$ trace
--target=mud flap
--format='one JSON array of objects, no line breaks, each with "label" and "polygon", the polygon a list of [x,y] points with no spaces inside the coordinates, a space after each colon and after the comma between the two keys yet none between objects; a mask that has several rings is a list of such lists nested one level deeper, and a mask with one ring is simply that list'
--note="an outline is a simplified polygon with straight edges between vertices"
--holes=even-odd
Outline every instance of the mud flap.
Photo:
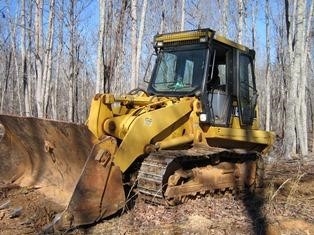
[{"label": "mud flap", "polygon": [[64,212],[55,220],[54,229],[57,230],[64,230],[73,228],[82,225],[92,224],[115,213],[125,205],[125,195],[122,180],[122,174],[119,167],[113,165],[112,158],[116,150],[116,142],[114,138],[108,136],[99,143],[95,145],[88,158],[85,165],[70,201]]}]

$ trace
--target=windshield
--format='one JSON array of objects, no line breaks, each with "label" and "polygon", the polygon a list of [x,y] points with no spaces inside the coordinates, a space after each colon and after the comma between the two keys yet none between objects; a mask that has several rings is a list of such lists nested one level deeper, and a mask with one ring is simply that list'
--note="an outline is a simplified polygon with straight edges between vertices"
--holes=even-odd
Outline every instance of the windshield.
[{"label": "windshield", "polygon": [[183,50],[169,51],[164,51],[160,53],[157,61],[156,68],[154,72],[150,86],[154,93],[169,93],[173,94],[180,93],[192,93],[197,90],[201,89],[203,75],[204,75],[205,62],[206,58],[206,49],[202,48],[202,49],[196,49]]}]

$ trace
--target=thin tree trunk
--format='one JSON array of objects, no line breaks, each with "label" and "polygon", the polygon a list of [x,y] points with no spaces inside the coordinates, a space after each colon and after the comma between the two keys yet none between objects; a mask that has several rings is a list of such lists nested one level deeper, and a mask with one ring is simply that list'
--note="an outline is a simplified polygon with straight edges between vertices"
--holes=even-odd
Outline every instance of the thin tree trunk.
[{"label": "thin tree trunk", "polygon": [[48,26],[48,30],[47,45],[45,51],[44,71],[43,74],[43,87],[44,95],[43,93],[44,99],[43,106],[45,115],[47,118],[48,112],[48,102],[50,94],[51,73],[52,67],[52,49],[53,45],[54,29],[54,24],[55,6],[55,2],[54,0],[50,0],[49,15]]},{"label": "thin tree trunk", "polygon": [[265,122],[265,127],[266,131],[269,131],[270,129],[270,86],[271,88],[270,81],[270,37],[269,18],[270,11],[269,10],[269,2],[270,1],[266,0],[266,11],[265,15],[266,19],[266,74],[265,72],[266,78],[266,112],[265,117],[266,115]]},{"label": "thin tree trunk", "polygon": [[43,94],[44,92],[42,88],[43,65],[43,50],[42,27],[43,21],[42,23],[43,11],[43,0],[36,0],[35,3],[36,3],[35,14],[35,49],[36,71],[36,99],[37,115],[38,117],[42,117],[44,116],[43,103]]},{"label": "thin tree trunk", "polygon": [[288,64],[288,68],[285,75],[287,80],[287,87],[285,116],[284,137],[284,154],[286,158],[291,158],[291,155],[296,155],[296,141],[295,118],[296,120],[295,113],[295,101],[297,86],[297,82],[295,78],[291,76],[292,72],[293,63],[292,56],[293,52],[292,41],[293,27],[291,27],[291,16],[289,13],[289,1],[285,0],[285,5],[286,27],[288,43],[288,54],[287,58],[289,59]]},{"label": "thin tree trunk", "polygon": [[[301,87],[303,87],[304,91],[303,95],[304,99],[303,102],[301,99],[300,115],[301,113],[301,124],[304,129],[305,134],[304,147],[307,149],[301,154],[306,155],[307,155],[309,150],[308,147],[309,146],[308,139],[308,134],[307,128],[308,124],[307,119],[308,108],[306,104],[306,89],[308,85],[308,81],[305,79],[310,77],[311,76],[307,76],[310,74],[309,69],[311,65],[311,39],[312,23],[314,12],[314,1],[312,1],[310,6],[308,15],[307,20],[307,28],[305,31],[305,38],[304,55],[308,55],[306,56],[302,56],[302,60],[301,65],[305,66],[305,68],[301,68],[302,70],[304,79],[302,80]],[[306,15],[306,10],[305,13]]]},{"label": "thin tree trunk", "polygon": [[223,0],[222,18],[222,31],[223,35],[228,36],[228,32],[227,28],[228,24],[228,20],[229,4],[229,0]]},{"label": "thin tree trunk", "polygon": [[185,22],[185,0],[182,0],[181,11],[181,25],[180,30],[183,31],[185,27],[184,28]]},{"label": "thin tree trunk", "polygon": [[[106,92],[110,92],[111,82],[112,76],[110,73],[110,69],[111,71],[110,65],[112,64],[113,56],[112,58],[113,52],[112,42],[113,36],[113,25],[111,24],[106,23],[107,28],[106,26],[105,34],[106,40],[105,45],[106,43],[105,49],[106,53],[105,54],[105,61],[104,80],[105,84],[104,91]],[[112,0],[108,0],[107,13],[107,17],[106,22],[113,22],[113,2]]]},{"label": "thin tree trunk", "polygon": [[[34,43],[33,32],[30,31],[32,30],[27,30],[27,43],[28,43],[26,55],[27,59],[26,68],[27,66],[27,72],[26,77],[27,75],[27,79],[25,82],[25,99],[29,101],[29,111],[30,111],[29,115],[32,116],[33,114],[32,98],[35,97],[34,92],[35,84],[33,83],[36,83],[34,73],[32,69],[34,66],[34,61],[32,56],[33,54]],[[34,7],[33,3],[30,1],[28,1],[28,12],[29,12],[28,16],[28,20],[27,25],[28,23],[28,28],[31,29],[33,27],[34,19],[33,13]]]},{"label": "thin tree trunk", "polygon": [[[297,68],[298,72],[295,76],[299,75],[298,84],[298,99],[296,108],[297,112],[297,126],[298,140],[300,147],[300,152],[302,156],[308,155],[308,145],[307,117],[306,92],[306,84],[307,68],[308,68],[307,64],[308,44],[307,46],[308,39],[310,29],[306,29],[307,25],[306,24],[306,0],[298,0],[296,23],[297,27],[295,53],[299,50],[301,51],[297,56]],[[311,7],[313,7],[313,3],[312,1]],[[308,18],[311,20],[311,17]]]},{"label": "thin tree trunk", "polygon": [[[124,28],[124,23],[128,2],[127,0],[123,0],[121,4],[121,8],[119,14],[117,29],[115,35],[115,40],[116,42],[114,48],[112,62],[110,66],[110,80],[114,80],[114,84],[110,88],[113,92],[117,92],[117,88],[119,87],[120,91],[118,92],[121,92],[121,88],[126,86],[121,85],[123,84],[122,80],[122,76],[116,74],[119,72],[120,73],[121,71],[119,63],[119,61],[123,51]],[[120,84],[118,85],[118,83],[122,83]]]},{"label": "thin tree trunk", "polygon": [[27,34],[26,29],[27,25],[26,24],[26,5],[25,0],[22,0],[21,5],[21,26],[22,24],[21,31],[21,50],[22,64],[22,68],[21,79],[23,82],[23,87],[24,107],[26,117],[31,115],[30,104],[29,96],[28,79],[27,63],[28,63],[26,52],[26,42]]},{"label": "thin tree trunk", "polygon": [[[14,92],[14,88],[16,88],[16,95],[17,93],[18,103],[18,112],[20,116],[23,114],[21,99],[20,88],[20,77],[18,61],[18,57],[16,49],[17,48],[16,41],[16,34],[17,36],[16,27],[17,23],[14,21],[15,22],[11,22],[10,32],[11,36],[10,35],[11,43],[11,48],[13,55],[14,64],[15,70],[15,77],[17,85],[16,87],[14,86],[13,85],[12,96],[13,96],[12,98],[13,104],[14,106],[14,96],[15,98]],[[14,112],[15,110],[16,112],[16,108],[13,106]]]},{"label": "thin tree trunk", "polygon": [[75,109],[74,111],[75,105],[75,83],[76,76],[75,65],[76,62],[75,59],[76,54],[75,41],[76,24],[75,19],[75,10],[76,0],[71,0],[70,3],[69,15],[70,19],[70,63],[69,70],[70,74],[68,76],[69,85],[68,94],[68,121],[70,121],[74,122],[75,114],[74,115]]},{"label": "thin tree trunk", "polygon": [[254,0],[252,4],[253,4],[252,9],[252,24],[251,28],[252,38],[252,48],[255,49],[256,33],[256,17],[258,10],[258,6],[257,1]]},{"label": "thin tree trunk", "polygon": [[59,105],[59,91],[58,93],[59,87],[60,73],[61,69],[62,59],[63,39],[63,31],[64,23],[63,25],[64,5],[64,0],[61,0],[60,4],[59,15],[60,13],[59,26],[58,36],[57,53],[57,60],[55,76],[53,87],[52,107],[52,113],[53,119],[58,120],[59,118],[59,111],[58,113]]},{"label": "thin tree trunk", "polygon": [[243,39],[244,19],[245,12],[244,5],[244,0],[238,0],[238,32],[237,37],[238,43],[240,43],[241,44]]},{"label": "thin tree trunk", "polygon": [[99,0],[99,20],[100,18],[98,37],[97,61],[97,67],[96,88],[96,93],[100,93],[104,91],[105,68],[105,63],[104,58],[105,54],[104,50],[105,30],[105,20],[106,4],[107,0]]},{"label": "thin tree trunk", "polygon": [[[1,101],[0,108],[0,112],[3,113],[4,111],[5,98],[7,95],[8,86],[10,73],[12,60],[12,52],[10,51],[6,57],[5,62],[5,68],[4,85],[3,85]],[[7,109],[6,111],[8,111]]]},{"label": "thin tree trunk", "polygon": [[161,7],[161,19],[159,31],[160,34],[164,32],[165,28],[165,5],[164,0],[161,0],[161,5],[160,3]]},{"label": "thin tree trunk", "polygon": [[142,45],[143,35],[145,23],[145,19],[147,8],[147,0],[143,0],[142,10],[141,14],[140,25],[138,37],[137,46],[137,51],[136,56],[137,54],[136,61],[136,76],[137,80],[138,80],[140,68],[140,63],[141,55]]},{"label": "thin tree trunk", "polygon": [[136,13],[137,7],[137,0],[131,0],[131,54],[132,52],[131,59],[131,89],[134,89],[138,87],[137,68],[136,68],[137,48],[137,11]]}]

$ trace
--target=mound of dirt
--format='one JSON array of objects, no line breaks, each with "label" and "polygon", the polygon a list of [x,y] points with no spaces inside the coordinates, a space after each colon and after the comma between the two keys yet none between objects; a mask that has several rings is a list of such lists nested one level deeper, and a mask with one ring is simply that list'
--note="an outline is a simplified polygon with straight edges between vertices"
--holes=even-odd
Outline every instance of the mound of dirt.
[{"label": "mound of dirt", "polygon": [[18,186],[14,185],[2,185],[0,188],[0,234],[36,234],[40,233],[43,227],[51,221],[54,215],[58,212],[62,210],[59,205],[47,200],[42,194],[38,193],[36,189],[32,188],[22,188]]}]

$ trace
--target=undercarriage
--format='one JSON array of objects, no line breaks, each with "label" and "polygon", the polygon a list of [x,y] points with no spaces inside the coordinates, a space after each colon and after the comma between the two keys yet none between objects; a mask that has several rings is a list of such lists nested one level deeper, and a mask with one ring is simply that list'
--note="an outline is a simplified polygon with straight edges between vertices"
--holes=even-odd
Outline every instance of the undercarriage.
[{"label": "undercarriage", "polygon": [[213,148],[200,148],[194,147],[188,150],[164,150],[151,153],[142,163],[137,179],[137,189],[143,199],[147,202],[155,204],[164,204],[173,206],[184,202],[192,198],[208,194],[219,194],[230,193],[235,195],[248,190],[253,190],[257,187],[260,187],[260,179],[262,176],[262,159],[257,152],[233,149]]}]

